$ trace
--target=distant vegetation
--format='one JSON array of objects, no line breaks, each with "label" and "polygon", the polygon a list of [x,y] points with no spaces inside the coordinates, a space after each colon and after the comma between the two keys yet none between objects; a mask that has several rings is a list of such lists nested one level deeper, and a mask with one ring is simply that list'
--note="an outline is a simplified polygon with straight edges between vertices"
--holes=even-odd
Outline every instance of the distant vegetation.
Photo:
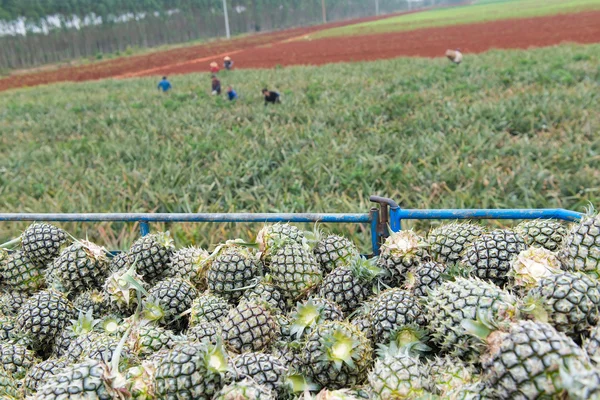
[{"label": "distant vegetation", "polygon": [[[458,68],[444,60],[410,59],[272,70],[235,71],[222,77],[222,85],[233,84],[242,97],[236,104],[209,95],[209,76],[200,74],[173,77],[174,91],[166,96],[156,92],[154,79],[119,80],[57,85],[5,92],[0,98],[0,210],[10,212],[367,212],[369,194],[389,195],[409,208],[472,207],[565,207],[582,211],[589,202],[600,205],[600,123],[598,86],[600,82],[600,45],[568,46],[527,51],[496,51],[470,57]],[[169,227],[183,244],[192,240],[205,245],[236,236],[246,237],[258,227],[175,224]],[[113,247],[125,247],[137,233],[134,226],[99,224],[99,230],[90,226],[65,226],[73,232]],[[264,108],[259,91],[265,84],[283,93],[283,105]],[[5,240],[26,224],[0,224],[0,236]],[[367,250],[368,235],[345,225],[336,229],[359,238]]]}]

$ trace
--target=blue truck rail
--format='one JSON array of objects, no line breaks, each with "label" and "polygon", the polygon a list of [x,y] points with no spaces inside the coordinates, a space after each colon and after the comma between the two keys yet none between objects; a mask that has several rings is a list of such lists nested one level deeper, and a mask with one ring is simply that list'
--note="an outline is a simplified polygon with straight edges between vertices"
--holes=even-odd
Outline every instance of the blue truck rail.
[{"label": "blue truck rail", "polygon": [[584,214],[564,209],[401,209],[393,199],[376,196],[371,196],[370,200],[379,206],[371,208],[368,213],[0,213],[0,221],[81,222],[122,222],[139,223],[141,235],[147,235],[150,230],[150,223],[161,222],[203,222],[226,223],[248,223],[252,222],[263,223],[288,222],[293,223],[326,223],[369,224],[371,231],[371,241],[373,254],[378,255],[380,245],[389,234],[389,230],[396,232],[402,229],[402,221],[416,219],[555,219],[567,221],[577,221]]}]

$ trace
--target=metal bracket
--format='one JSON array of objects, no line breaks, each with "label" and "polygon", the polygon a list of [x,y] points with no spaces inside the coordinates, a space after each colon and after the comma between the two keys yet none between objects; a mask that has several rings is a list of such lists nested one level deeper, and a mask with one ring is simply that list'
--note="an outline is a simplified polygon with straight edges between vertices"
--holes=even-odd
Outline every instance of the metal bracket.
[{"label": "metal bracket", "polygon": [[393,200],[389,198],[378,196],[370,196],[370,201],[379,205],[380,211],[378,217],[376,225],[376,229],[378,240],[379,245],[381,245],[389,235],[391,225],[390,222],[390,210],[398,210],[399,208],[398,204]]}]

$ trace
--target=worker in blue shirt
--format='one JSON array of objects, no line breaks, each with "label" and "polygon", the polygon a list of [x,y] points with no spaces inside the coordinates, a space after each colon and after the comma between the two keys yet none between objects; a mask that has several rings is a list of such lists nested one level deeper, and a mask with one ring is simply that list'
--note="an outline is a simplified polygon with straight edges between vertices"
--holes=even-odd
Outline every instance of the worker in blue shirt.
[{"label": "worker in blue shirt", "polygon": [[231,101],[238,99],[238,97],[237,92],[231,87],[233,86],[229,86],[228,85],[227,90],[228,99]]},{"label": "worker in blue shirt", "polygon": [[166,92],[169,91],[172,87],[171,83],[168,81],[166,76],[162,78],[158,85],[158,89],[164,91],[162,92]]}]

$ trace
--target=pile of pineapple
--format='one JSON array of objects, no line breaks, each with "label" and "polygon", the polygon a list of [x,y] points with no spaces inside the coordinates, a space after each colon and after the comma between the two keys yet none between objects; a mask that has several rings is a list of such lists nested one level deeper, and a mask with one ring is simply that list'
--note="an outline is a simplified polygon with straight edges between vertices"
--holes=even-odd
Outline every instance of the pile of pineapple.
[{"label": "pile of pineapple", "polygon": [[76,239],[52,224],[33,223],[0,256],[2,294],[0,298],[0,399],[452,399],[600,399],[600,330],[599,326],[600,216],[589,215],[570,227],[553,220],[527,221],[511,229],[488,230],[470,222],[444,224],[422,236],[412,231],[395,232],[385,241],[379,257],[366,260],[348,238],[321,232],[305,232],[289,224],[266,225],[252,243],[234,240],[221,244],[210,253],[198,247],[176,248],[167,231],[140,237],[129,250],[114,256],[92,242]]}]

